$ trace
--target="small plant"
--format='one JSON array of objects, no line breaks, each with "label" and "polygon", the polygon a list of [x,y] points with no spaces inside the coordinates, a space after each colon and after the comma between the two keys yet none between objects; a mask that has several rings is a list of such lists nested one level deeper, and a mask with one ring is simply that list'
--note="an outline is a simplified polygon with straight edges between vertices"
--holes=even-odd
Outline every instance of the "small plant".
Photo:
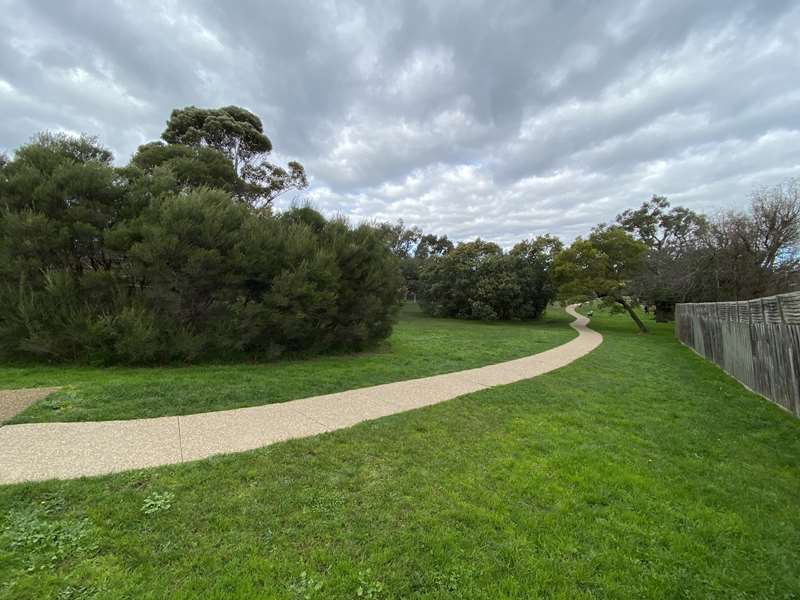
[{"label": "small plant", "polygon": [[72,405],[78,404],[80,400],[76,392],[70,389],[65,389],[51,394],[39,402],[39,406],[44,409],[55,411],[61,411],[66,410]]},{"label": "small plant", "polygon": [[53,492],[45,495],[39,503],[41,510],[47,515],[52,515],[63,511],[66,505],[66,502],[63,496],[57,492]]},{"label": "small plant", "polygon": [[77,586],[69,585],[59,590],[56,596],[56,600],[79,600],[91,598],[96,596],[98,590],[93,586]]},{"label": "small plant", "polygon": [[264,544],[268,547],[272,545],[274,536],[273,530],[269,527],[262,535],[262,539]]},{"label": "small plant", "polygon": [[314,578],[304,571],[300,573],[300,575],[289,587],[297,599],[300,598],[303,600],[310,600],[315,597],[323,589],[323,582]]},{"label": "small plant", "polygon": [[94,529],[89,519],[49,519],[44,511],[38,507],[20,510],[9,511],[0,539],[10,548],[18,551],[26,556],[27,560],[26,570],[30,572],[39,569],[52,569],[64,559],[96,551],[97,547],[93,539]]},{"label": "small plant", "polygon": [[174,499],[174,494],[168,491],[162,493],[154,492],[145,498],[141,511],[145,514],[150,515],[167,511],[172,507],[172,502]]},{"label": "small plant", "polygon": [[433,588],[446,594],[448,598],[466,598],[471,597],[464,588],[468,585],[468,581],[475,574],[471,568],[457,567],[444,571],[434,571],[433,576]]},{"label": "small plant", "polygon": [[359,580],[359,586],[356,592],[357,597],[369,600],[376,600],[381,597],[384,591],[384,586],[382,582],[375,580],[372,576],[370,568],[365,571],[360,571],[358,576]]}]

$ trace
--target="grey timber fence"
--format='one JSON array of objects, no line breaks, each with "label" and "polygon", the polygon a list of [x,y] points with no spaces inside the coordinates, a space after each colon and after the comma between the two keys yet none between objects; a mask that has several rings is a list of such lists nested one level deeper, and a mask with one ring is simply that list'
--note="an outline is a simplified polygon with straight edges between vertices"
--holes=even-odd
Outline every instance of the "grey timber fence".
[{"label": "grey timber fence", "polygon": [[696,303],[678,304],[676,308],[676,335],[680,341],[717,365],[751,389],[786,409],[796,416],[800,416],[800,291],[787,294],[736,302]]}]

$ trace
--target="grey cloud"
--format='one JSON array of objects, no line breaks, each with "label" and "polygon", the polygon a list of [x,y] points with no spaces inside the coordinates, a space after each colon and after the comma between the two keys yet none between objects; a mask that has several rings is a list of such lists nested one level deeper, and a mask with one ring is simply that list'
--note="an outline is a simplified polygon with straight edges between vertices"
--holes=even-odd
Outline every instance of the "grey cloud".
[{"label": "grey cloud", "polygon": [[[528,2],[292,2],[76,2],[0,0],[0,112],[0,148],[10,152],[41,128],[97,133],[123,163],[141,142],[157,138],[172,108],[187,105],[242,104],[261,116],[281,159],[300,159],[313,179],[307,197],[328,214],[340,213],[355,219],[398,219],[459,239],[479,236],[509,244],[522,237],[549,231],[570,238],[659,192],[694,208],[708,209],[745,203],[750,188],[800,173],[800,89],[792,75],[800,70],[800,8],[789,0],[758,1]],[[282,207],[299,198],[281,199]]]}]

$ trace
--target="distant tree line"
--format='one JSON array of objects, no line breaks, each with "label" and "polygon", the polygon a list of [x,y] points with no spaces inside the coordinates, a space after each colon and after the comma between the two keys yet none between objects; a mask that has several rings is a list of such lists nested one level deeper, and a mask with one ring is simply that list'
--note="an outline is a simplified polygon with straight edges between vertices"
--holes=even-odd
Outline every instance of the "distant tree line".
[{"label": "distant tree line", "polygon": [[113,167],[111,153],[92,138],[43,133],[0,163],[0,353],[5,357],[135,364],[232,356],[264,356],[365,348],[390,334],[402,284],[397,261],[387,246],[382,231],[371,225],[352,227],[340,219],[328,220],[311,208],[297,208],[276,215],[269,205],[278,194],[307,186],[304,170],[297,162],[281,167],[267,161],[272,147],[257,116],[237,107],[207,110],[191,107],[173,112],[161,141],[141,146],[126,167]]},{"label": "distant tree line", "polygon": [[630,308],[631,299],[655,306],[657,321],[672,320],[677,302],[696,302],[744,300],[796,290],[800,284],[800,183],[791,179],[780,184],[755,190],[747,210],[729,210],[710,217],[682,207],[672,207],[665,197],[655,196],[639,208],[623,211],[612,225],[598,225],[586,239],[579,238],[559,256],[553,274],[560,282],[562,294],[572,298],[601,298],[628,311],[642,330],[647,330]]},{"label": "distant tree line", "polygon": [[639,302],[654,308],[656,321],[672,320],[677,302],[744,300],[800,288],[800,184],[794,179],[780,184],[754,192],[748,210],[730,210],[710,217],[683,207],[672,207],[666,197],[654,196],[638,208],[623,211],[612,224],[600,224],[565,248],[557,238],[544,236],[520,243],[507,252],[495,243],[478,240],[454,245],[445,237],[425,235],[417,228],[383,224],[382,229],[393,252],[401,262],[406,288],[429,315],[474,319],[513,319],[536,318],[556,296],[566,301],[600,299],[627,312],[643,332],[647,327],[634,310]]}]

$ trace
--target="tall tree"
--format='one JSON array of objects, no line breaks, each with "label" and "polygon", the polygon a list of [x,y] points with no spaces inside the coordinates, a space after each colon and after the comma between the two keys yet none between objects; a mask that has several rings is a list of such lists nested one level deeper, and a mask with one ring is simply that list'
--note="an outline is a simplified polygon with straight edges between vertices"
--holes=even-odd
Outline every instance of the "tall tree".
[{"label": "tall tree", "polygon": [[478,239],[471,242],[461,243],[448,252],[427,258],[421,263],[419,284],[421,307],[431,315],[483,320],[534,319],[540,315],[553,295],[553,288],[550,282],[549,259],[550,253],[549,244],[544,238],[519,243],[511,252],[506,253],[496,244]]},{"label": "tall tree", "polygon": [[[221,152],[211,147],[191,146],[180,144],[166,144],[162,142],[150,142],[139,147],[131,160],[130,166],[149,175],[156,175],[167,172],[174,180],[175,191],[186,190],[198,187],[206,187],[220,189],[234,194],[240,184],[239,178],[230,160]],[[137,173],[130,172],[130,176],[135,178]]]},{"label": "tall tree", "polygon": [[303,166],[295,161],[288,162],[285,168],[269,162],[268,158],[272,150],[272,143],[264,132],[262,122],[255,114],[241,107],[229,106],[216,109],[204,109],[191,106],[173,110],[162,137],[167,143],[191,146],[207,146],[222,152],[231,162],[240,181],[235,192],[237,196],[254,206],[266,206],[279,195],[293,189],[304,189],[308,184]]},{"label": "tall tree", "polygon": [[406,227],[402,219],[393,224],[386,222],[379,225],[385,243],[393,255],[398,258],[406,296],[417,297],[420,260],[414,255],[424,237],[422,231],[418,226]]},{"label": "tall tree", "polygon": [[760,189],[753,193],[750,210],[746,212],[730,211],[719,216],[714,222],[709,234],[709,245],[713,251],[713,260],[709,270],[708,284],[713,286],[708,295],[715,295],[717,300],[741,300],[789,291],[797,285],[800,272],[800,181],[789,180],[776,186]]},{"label": "tall tree", "polygon": [[388,336],[399,302],[401,284],[397,260],[386,246],[383,233],[368,224],[353,228],[340,218],[329,221],[306,206],[277,215],[236,199],[225,188],[237,178],[231,161],[220,151],[206,145],[160,144],[144,146],[125,169],[111,166],[111,153],[91,138],[44,134],[16,151],[13,159],[0,167],[0,306],[0,357],[140,363],[220,357],[232,353],[273,357],[285,352],[315,352],[341,348],[352,352]]},{"label": "tall tree", "polygon": [[416,226],[412,227],[406,227],[402,219],[394,223],[381,223],[379,227],[383,234],[391,252],[401,260],[409,258],[414,255],[414,251],[423,235],[422,230]]},{"label": "tall tree", "polygon": [[454,244],[450,241],[446,235],[440,236],[433,234],[424,234],[420,239],[414,253],[414,257],[419,260],[425,260],[434,256],[442,256],[450,251],[454,248]]},{"label": "tall tree", "polygon": [[570,245],[556,256],[553,267],[556,279],[559,284],[559,293],[563,298],[573,300],[598,298],[621,307],[628,313],[641,332],[647,333],[647,329],[626,298],[630,281],[636,276],[642,267],[647,248],[643,242],[635,239],[619,226],[597,226],[585,240],[579,237]]},{"label": "tall tree", "polygon": [[642,299],[656,306],[656,320],[662,322],[673,319],[675,303],[698,299],[704,272],[708,265],[708,254],[705,250],[704,241],[709,225],[705,217],[683,207],[671,208],[667,198],[662,196],[653,196],[649,202],[643,203],[639,209],[628,209],[616,218],[620,226],[646,245],[648,250],[644,266],[630,284],[631,289]]},{"label": "tall tree", "polygon": [[5,275],[14,281],[41,281],[48,269],[64,269],[75,277],[87,271],[108,270],[114,257],[103,244],[104,234],[121,219],[126,209],[125,191],[119,180],[118,171],[111,166],[112,154],[92,137],[72,137],[61,134],[44,133],[35,137],[33,141],[17,150],[14,157],[1,171],[0,182],[0,280]]}]

